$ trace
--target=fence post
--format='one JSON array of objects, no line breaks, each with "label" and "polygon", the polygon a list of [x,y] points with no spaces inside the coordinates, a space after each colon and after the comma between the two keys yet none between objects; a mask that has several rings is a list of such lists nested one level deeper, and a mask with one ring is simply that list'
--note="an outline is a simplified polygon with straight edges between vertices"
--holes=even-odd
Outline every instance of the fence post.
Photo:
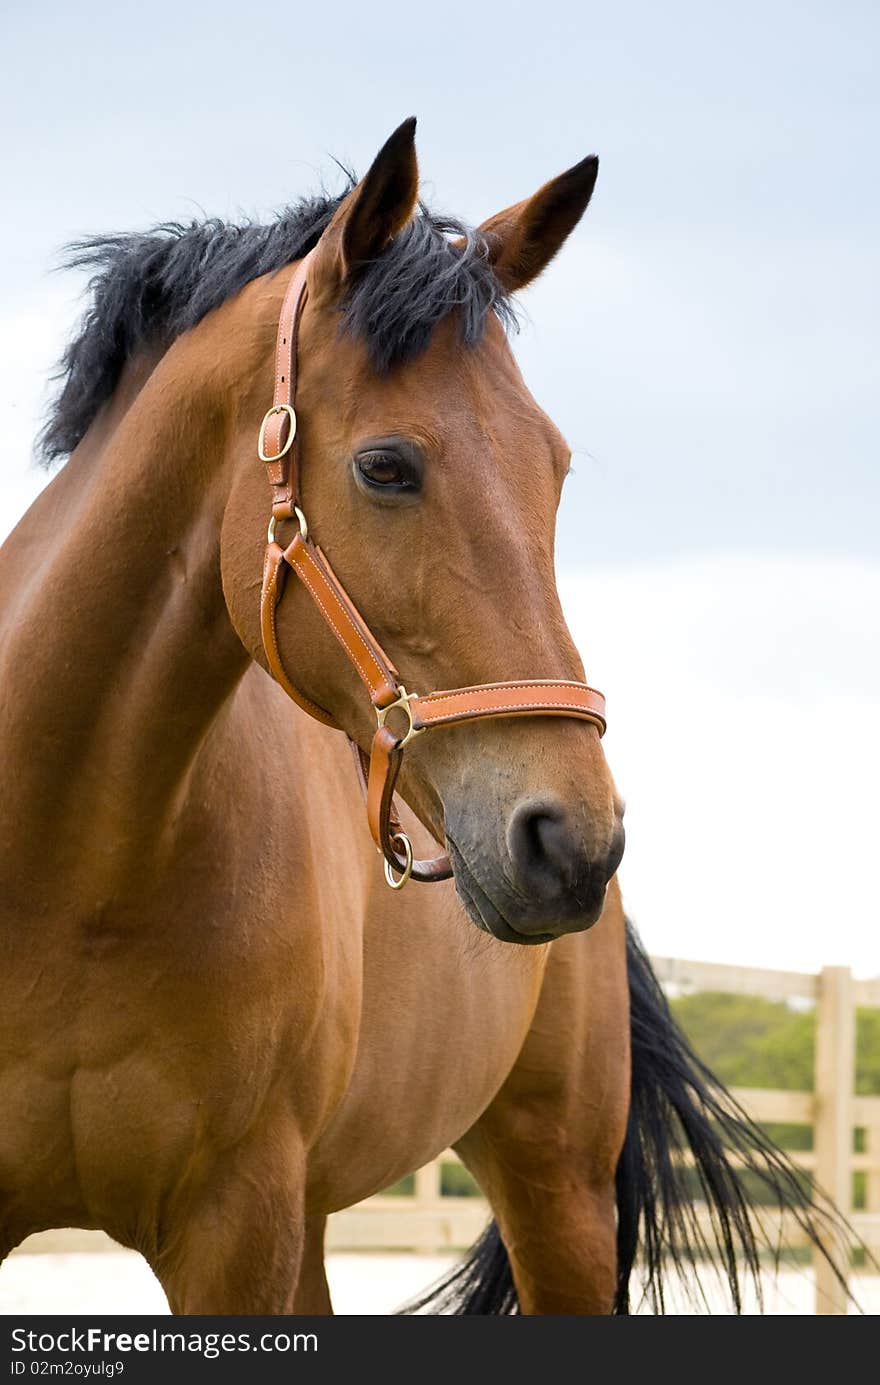
[{"label": "fence post", "polygon": [[[819,975],[815,1044],[815,1125],[816,1177],[819,1185],[845,1215],[850,1215],[852,1207],[852,1181],[851,1164],[853,1144],[852,1108],[855,1074],[855,1023],[851,971],[845,967],[824,967]],[[847,1310],[847,1298],[830,1265],[822,1257],[816,1265],[816,1315],[844,1314]],[[846,1277],[849,1267],[848,1249],[829,1236],[826,1248],[839,1272]]]},{"label": "fence post", "polygon": [[[414,1203],[417,1210],[436,1214],[441,1197],[441,1161],[437,1159],[417,1170],[415,1176]],[[425,1232],[419,1244],[419,1249],[424,1253],[434,1254],[440,1249],[439,1245]]]}]

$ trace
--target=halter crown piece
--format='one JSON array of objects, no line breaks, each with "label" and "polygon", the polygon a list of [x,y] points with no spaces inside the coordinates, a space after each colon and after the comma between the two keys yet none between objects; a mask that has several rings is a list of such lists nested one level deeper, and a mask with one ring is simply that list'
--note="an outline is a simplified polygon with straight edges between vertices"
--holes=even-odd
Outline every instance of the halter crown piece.
[{"label": "halter crown piece", "polygon": [[[394,792],[406,745],[423,731],[479,718],[542,714],[580,718],[593,724],[602,736],[606,727],[604,695],[580,682],[530,680],[488,684],[420,695],[407,691],[396,669],[356,609],[319,547],[312,541],[299,500],[299,454],[295,408],[298,329],[307,294],[305,281],[311,252],[296,266],[283,301],[276,342],[274,399],[259,428],[258,455],[266,467],[272,494],[272,515],[269,523],[261,595],[261,632],[269,670],[291,699],[318,721],[341,730],[333,717],[296,688],[285,671],[278,642],[277,612],[289,570],[300,579],[367,688],[378,723],[369,756],[351,741],[360,782],[365,792],[368,823],[375,844],[384,857],[386,881],[397,890],[409,880],[436,881],[451,878],[453,870],[446,853],[429,860],[414,860],[412,844],[403,830],[394,805]],[[295,518],[299,530],[285,549],[275,539],[277,524]],[[394,708],[406,717],[406,730],[398,736],[385,722]]]}]

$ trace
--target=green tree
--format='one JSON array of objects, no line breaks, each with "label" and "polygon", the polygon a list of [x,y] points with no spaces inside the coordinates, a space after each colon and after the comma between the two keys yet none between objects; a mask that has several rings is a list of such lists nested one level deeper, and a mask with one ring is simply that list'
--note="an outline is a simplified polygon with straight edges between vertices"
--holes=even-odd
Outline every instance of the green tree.
[{"label": "green tree", "polygon": [[[795,1009],[783,1002],[774,1002],[759,998],[715,992],[700,992],[675,998],[671,1003],[675,1016],[702,1059],[726,1085],[811,1090],[814,1082],[815,1011]],[[880,1009],[858,1009],[856,1017],[856,1092],[861,1095],[880,1095]]]},{"label": "green tree", "polygon": [[701,1058],[726,1085],[809,1090],[813,1083],[813,1050],[814,1016],[812,1012],[797,1011],[785,1004],[754,997],[713,992],[701,992],[676,998],[671,1004],[676,1017]]},{"label": "green tree", "polygon": [[858,1009],[856,1019],[856,1092],[860,1095],[880,1095],[880,1009]]}]

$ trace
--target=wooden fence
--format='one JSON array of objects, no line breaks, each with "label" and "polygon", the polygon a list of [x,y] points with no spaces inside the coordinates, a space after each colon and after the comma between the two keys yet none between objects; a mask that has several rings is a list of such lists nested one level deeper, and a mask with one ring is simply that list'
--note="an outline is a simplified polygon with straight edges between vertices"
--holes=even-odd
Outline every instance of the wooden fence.
[{"label": "wooden fence", "polygon": [[[735,1089],[734,1094],[756,1121],[800,1124],[813,1127],[813,1149],[791,1153],[798,1165],[812,1173],[842,1211],[846,1212],[856,1232],[880,1259],[880,1096],[855,1096],[855,1007],[880,1008],[880,980],[856,980],[845,967],[825,967],[818,975],[654,957],[655,970],[666,988],[675,992],[714,991],[755,996],[774,1001],[813,1003],[816,1008],[815,1088],[812,1092],[763,1089]],[[482,1198],[443,1195],[442,1166],[457,1159],[451,1150],[417,1173],[412,1195],[380,1194],[331,1218],[328,1230],[329,1249],[409,1249],[423,1252],[464,1248],[476,1238],[486,1224],[488,1212]],[[819,1258],[816,1267],[816,1313],[837,1314],[847,1312],[847,1297],[830,1268]],[[844,1276],[849,1272],[849,1249],[838,1244],[828,1244],[829,1252]],[[857,1211],[853,1207],[853,1174],[865,1174],[865,1206]],[[786,1239],[797,1246],[797,1229],[785,1227]],[[856,1152],[855,1129],[862,1131],[862,1152]]]}]

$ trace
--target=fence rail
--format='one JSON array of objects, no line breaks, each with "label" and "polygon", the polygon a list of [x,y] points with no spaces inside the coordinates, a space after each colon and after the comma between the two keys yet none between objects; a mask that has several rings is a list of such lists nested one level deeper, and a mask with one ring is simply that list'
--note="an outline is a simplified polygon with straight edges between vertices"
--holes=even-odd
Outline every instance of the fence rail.
[{"label": "fence rail", "polygon": [[[797,1165],[812,1174],[851,1222],[857,1235],[880,1259],[880,1096],[855,1096],[855,1007],[880,1008],[880,980],[856,980],[845,967],[827,967],[817,974],[776,971],[655,956],[652,963],[666,990],[727,992],[777,1001],[810,1001],[816,1006],[816,1051],[814,1091],[735,1089],[734,1095],[756,1121],[811,1125],[814,1131],[813,1150],[790,1152]],[[482,1198],[445,1195],[442,1190],[442,1166],[457,1159],[449,1150],[416,1174],[413,1195],[378,1195],[329,1219],[328,1248],[361,1249],[399,1248],[425,1252],[466,1247],[481,1233],[489,1212]],[[848,1298],[831,1267],[818,1257],[816,1267],[816,1314],[845,1314]],[[830,1241],[826,1250],[845,1279],[849,1271],[849,1248]],[[865,1208],[853,1209],[853,1173],[865,1174]],[[799,1228],[785,1224],[781,1228],[787,1244],[799,1245]],[[864,1150],[855,1152],[854,1130],[864,1130]]]}]

